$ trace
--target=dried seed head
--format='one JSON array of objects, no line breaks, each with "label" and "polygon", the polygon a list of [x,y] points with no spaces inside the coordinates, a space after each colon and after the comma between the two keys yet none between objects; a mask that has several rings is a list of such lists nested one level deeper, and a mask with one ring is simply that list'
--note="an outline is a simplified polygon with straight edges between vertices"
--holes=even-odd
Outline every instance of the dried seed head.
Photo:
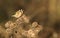
[{"label": "dried seed head", "polygon": [[23,16],[22,17],[25,23],[29,23],[29,17],[27,17],[27,16],[23,14]]},{"label": "dried seed head", "polygon": [[32,25],[32,27],[35,27],[39,24],[37,22],[33,22]]},{"label": "dried seed head", "polygon": [[11,21],[8,21],[5,25],[6,28],[8,28],[12,29],[16,26],[13,24],[16,24]]},{"label": "dried seed head", "polygon": [[21,10],[23,9],[19,10],[13,15],[11,16],[13,17],[18,18],[23,14],[23,10]]},{"label": "dried seed head", "polygon": [[28,31],[28,36],[31,37],[35,37],[35,34],[33,30],[31,29],[29,30]]}]

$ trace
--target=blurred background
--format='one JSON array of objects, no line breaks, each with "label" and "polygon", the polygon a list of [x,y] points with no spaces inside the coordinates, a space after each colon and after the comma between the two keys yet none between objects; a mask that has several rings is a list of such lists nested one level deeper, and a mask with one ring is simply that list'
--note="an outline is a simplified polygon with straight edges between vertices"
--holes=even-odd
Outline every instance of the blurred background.
[{"label": "blurred background", "polygon": [[[15,12],[21,9],[25,10],[24,11],[24,14],[29,17],[30,21],[30,23],[33,23],[35,21],[39,23],[39,24],[43,26],[44,30],[40,33],[39,34],[41,38],[51,38],[48,36],[51,36],[56,33],[58,34],[58,37],[56,38],[60,38],[60,0],[0,0],[0,25],[4,27],[4,25],[7,21],[11,20],[12,17],[10,16],[16,13]],[[45,34],[44,35],[44,33],[45,33]],[[54,38],[55,38],[55,37],[54,36]]]}]

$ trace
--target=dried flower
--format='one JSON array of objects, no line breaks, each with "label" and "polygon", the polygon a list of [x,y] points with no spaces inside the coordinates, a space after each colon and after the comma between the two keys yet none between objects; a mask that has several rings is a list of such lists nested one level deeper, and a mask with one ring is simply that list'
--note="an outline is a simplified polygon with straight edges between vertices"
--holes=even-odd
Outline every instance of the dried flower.
[{"label": "dried flower", "polygon": [[37,22],[33,22],[32,24],[32,28],[34,28],[39,24]]},{"label": "dried flower", "polygon": [[21,10],[23,9],[19,10],[13,15],[11,16],[13,17],[18,18],[23,14],[23,10]]}]

